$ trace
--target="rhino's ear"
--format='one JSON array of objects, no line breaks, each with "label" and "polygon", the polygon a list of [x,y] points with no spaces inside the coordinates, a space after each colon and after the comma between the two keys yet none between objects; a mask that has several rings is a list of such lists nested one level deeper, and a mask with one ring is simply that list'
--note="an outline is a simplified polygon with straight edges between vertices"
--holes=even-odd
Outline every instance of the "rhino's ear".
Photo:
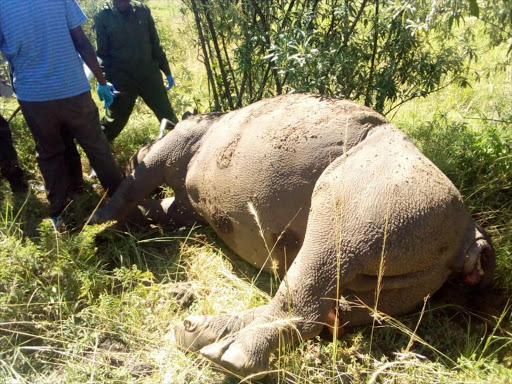
[{"label": "rhino's ear", "polygon": [[198,109],[196,108],[194,108],[193,112],[187,111],[186,112],[182,114],[182,120],[185,120],[190,117],[194,115],[197,115],[198,113]]}]

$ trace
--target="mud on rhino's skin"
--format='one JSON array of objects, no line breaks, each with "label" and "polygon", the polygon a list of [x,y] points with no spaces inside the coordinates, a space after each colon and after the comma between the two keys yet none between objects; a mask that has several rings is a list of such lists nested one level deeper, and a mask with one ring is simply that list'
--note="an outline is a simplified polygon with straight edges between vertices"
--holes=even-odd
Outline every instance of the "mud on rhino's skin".
[{"label": "mud on rhino's skin", "polygon": [[[185,348],[197,350],[215,362],[244,376],[268,369],[269,355],[283,339],[291,342],[316,336],[332,312],[334,303],[339,302],[340,322],[350,327],[371,322],[370,313],[365,307],[349,304],[361,300],[369,307],[374,307],[376,283],[382,281],[378,309],[392,316],[412,311],[454,274],[465,283],[485,285],[491,281],[495,260],[489,238],[468,214],[459,192],[442,172],[423,156],[407,137],[378,113],[352,102],[304,94],[296,94],[267,99],[225,115],[190,117],[150,148],[133,173],[129,175],[106,205],[95,214],[92,221],[120,220],[139,204],[147,216],[177,227],[199,221],[207,222],[231,249],[254,266],[268,270],[276,263],[285,279],[270,304],[236,315],[192,316],[176,329],[176,340]],[[165,183],[174,189],[176,199],[163,201],[160,209],[143,200],[155,187]],[[384,258],[384,276],[378,280],[382,254]]]},{"label": "mud on rhino's skin", "polygon": [[230,163],[234,153],[240,140],[240,135],[236,135],[232,141],[225,147],[221,150],[217,158],[217,166],[221,169],[227,168],[228,167]]},{"label": "mud on rhino's skin", "polygon": [[215,209],[214,209],[212,213],[212,220],[214,224],[213,227],[219,232],[224,234],[228,234],[232,232],[233,230],[233,224],[231,218],[225,213],[219,210]]}]

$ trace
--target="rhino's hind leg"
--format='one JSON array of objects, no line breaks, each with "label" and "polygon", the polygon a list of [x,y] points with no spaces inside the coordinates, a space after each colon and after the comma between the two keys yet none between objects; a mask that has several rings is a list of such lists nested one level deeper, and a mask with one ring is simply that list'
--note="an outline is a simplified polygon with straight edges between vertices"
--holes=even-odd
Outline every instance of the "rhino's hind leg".
[{"label": "rhino's hind leg", "polygon": [[[332,231],[309,231],[310,223],[316,220],[311,216],[303,245],[274,298],[264,311],[252,322],[237,333],[201,349],[201,354],[217,364],[238,375],[246,377],[250,375],[254,378],[261,377],[268,369],[270,354],[281,345],[294,343],[300,340],[313,338],[321,332],[326,323],[328,315],[334,304],[337,268],[336,269],[335,244]],[[340,270],[340,280],[350,279],[353,272],[351,266],[347,265]],[[323,210],[315,218],[321,218]]]},{"label": "rhino's hind leg", "polygon": [[[324,185],[319,190],[317,181],[317,192],[313,194],[304,242],[275,296],[261,315],[239,332],[221,341],[203,348],[199,352],[210,360],[234,373],[245,377],[256,374],[258,377],[265,374],[268,369],[270,354],[281,345],[315,337],[320,333],[325,325],[330,311],[335,303],[337,276],[339,270],[339,281],[350,281],[355,273],[356,263],[346,263],[343,257],[337,258],[337,232],[331,224],[333,220],[333,197],[331,185]],[[340,267],[336,268],[339,261]]]}]

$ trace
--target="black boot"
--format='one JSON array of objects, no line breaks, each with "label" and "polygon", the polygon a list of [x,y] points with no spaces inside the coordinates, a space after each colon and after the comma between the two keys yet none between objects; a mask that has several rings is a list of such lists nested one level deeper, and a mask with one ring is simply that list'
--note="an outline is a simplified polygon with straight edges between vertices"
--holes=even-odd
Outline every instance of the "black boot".
[{"label": "black boot", "polygon": [[28,185],[24,178],[23,170],[18,166],[20,165],[16,165],[11,168],[9,174],[5,176],[10,185],[11,189],[13,193],[26,193],[28,190]]}]

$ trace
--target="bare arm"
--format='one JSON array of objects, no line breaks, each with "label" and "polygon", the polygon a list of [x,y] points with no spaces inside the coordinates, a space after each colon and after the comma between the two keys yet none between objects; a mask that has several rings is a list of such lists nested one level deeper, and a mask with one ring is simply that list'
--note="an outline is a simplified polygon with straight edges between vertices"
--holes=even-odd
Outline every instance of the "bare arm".
[{"label": "bare arm", "polygon": [[80,26],[70,30],[71,37],[73,41],[75,47],[78,52],[86,64],[90,69],[96,78],[99,84],[106,85],[106,80],[98,63],[95,51],[87,37]]}]

